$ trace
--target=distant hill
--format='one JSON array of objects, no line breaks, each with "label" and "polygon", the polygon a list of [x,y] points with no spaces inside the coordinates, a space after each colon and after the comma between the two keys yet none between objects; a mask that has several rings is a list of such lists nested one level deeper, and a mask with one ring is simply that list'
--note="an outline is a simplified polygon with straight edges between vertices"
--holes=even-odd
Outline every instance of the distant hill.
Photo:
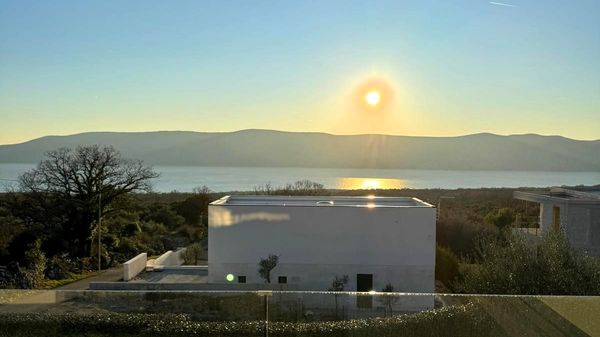
[{"label": "distant hill", "polygon": [[141,159],[152,165],[235,166],[379,168],[426,169],[487,170],[596,171],[600,171],[600,141],[580,141],[557,136],[542,136],[533,134],[502,136],[487,133],[453,137],[422,137],[379,135],[335,135],[323,133],[302,133],[265,130],[244,130],[236,132],[215,133],[169,131],[132,133],[112,132],[94,132],[65,136],[49,136],[14,145],[0,145],[0,163],[29,163],[38,162],[46,151],[62,147],[72,147],[85,144],[113,145],[128,157]]}]

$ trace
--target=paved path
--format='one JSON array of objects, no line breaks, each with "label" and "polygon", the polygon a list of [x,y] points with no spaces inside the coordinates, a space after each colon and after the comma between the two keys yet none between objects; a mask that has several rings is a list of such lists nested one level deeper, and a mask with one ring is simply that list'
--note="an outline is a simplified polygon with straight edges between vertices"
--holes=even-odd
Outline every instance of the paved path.
[{"label": "paved path", "polygon": [[93,276],[76,281],[59,287],[55,288],[55,290],[85,290],[89,289],[89,282],[107,282],[118,281],[122,280],[123,272],[122,266],[120,266],[115,268],[109,269],[102,272]]}]

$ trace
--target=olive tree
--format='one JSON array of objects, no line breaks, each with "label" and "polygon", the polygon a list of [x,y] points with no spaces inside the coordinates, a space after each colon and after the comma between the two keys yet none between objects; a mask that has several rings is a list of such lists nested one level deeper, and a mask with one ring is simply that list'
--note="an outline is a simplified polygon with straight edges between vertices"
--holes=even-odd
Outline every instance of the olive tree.
[{"label": "olive tree", "polygon": [[259,262],[259,268],[258,272],[261,278],[265,279],[265,283],[271,283],[271,271],[277,266],[279,259],[279,255],[269,254],[267,258],[261,258]]}]

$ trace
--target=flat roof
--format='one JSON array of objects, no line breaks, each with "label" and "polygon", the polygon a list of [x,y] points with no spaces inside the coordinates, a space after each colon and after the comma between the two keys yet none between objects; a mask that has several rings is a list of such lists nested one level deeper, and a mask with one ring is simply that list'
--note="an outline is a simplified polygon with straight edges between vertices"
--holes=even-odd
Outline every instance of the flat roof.
[{"label": "flat roof", "polygon": [[570,188],[562,187],[553,187],[548,191],[536,191],[532,192],[522,191],[515,191],[513,196],[517,199],[538,202],[568,202],[586,204],[600,204],[600,189],[597,185],[593,187],[568,187]]},{"label": "flat roof", "polygon": [[408,197],[388,197],[366,196],[282,196],[260,195],[234,195],[230,196],[226,196],[210,204],[213,205],[257,206],[293,206],[316,207],[366,207],[370,208],[379,207],[433,207],[432,205],[416,198]]}]

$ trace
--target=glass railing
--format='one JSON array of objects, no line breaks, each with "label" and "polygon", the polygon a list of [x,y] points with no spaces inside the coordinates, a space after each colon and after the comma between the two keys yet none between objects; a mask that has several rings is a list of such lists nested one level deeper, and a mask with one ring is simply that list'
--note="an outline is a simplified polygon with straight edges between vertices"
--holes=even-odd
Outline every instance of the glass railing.
[{"label": "glass railing", "polygon": [[552,296],[511,296],[432,294],[268,291],[260,292],[236,291],[70,291],[0,290],[0,336],[268,336],[520,336],[600,336],[600,297]]}]

